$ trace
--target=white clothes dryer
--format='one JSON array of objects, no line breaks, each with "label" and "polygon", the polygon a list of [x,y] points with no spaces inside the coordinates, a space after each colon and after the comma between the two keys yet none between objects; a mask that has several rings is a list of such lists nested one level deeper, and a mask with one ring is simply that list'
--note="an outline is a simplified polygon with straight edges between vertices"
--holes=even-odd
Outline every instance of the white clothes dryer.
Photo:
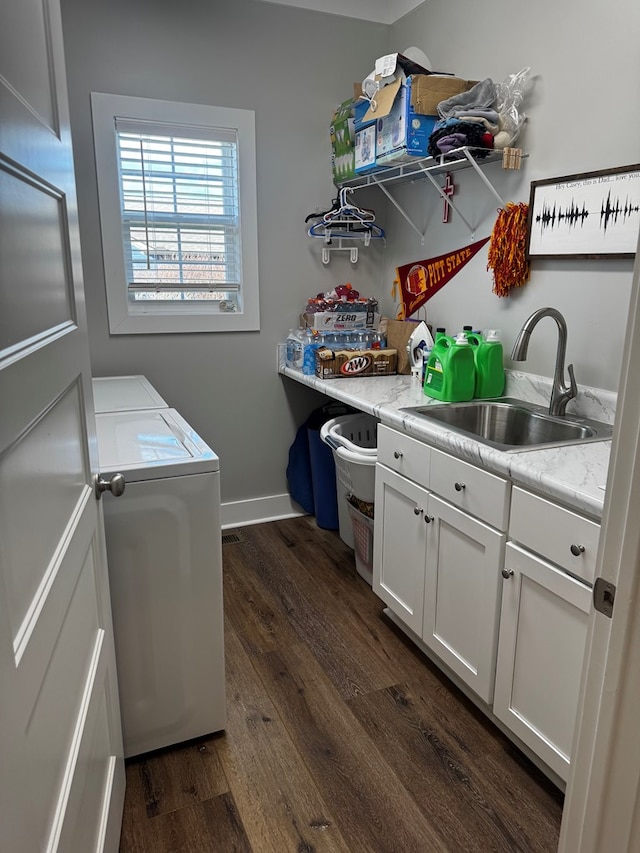
[{"label": "white clothes dryer", "polygon": [[103,501],[125,758],[224,729],[226,720],[219,473],[219,458],[173,408],[157,410],[96,413],[100,475],[106,479],[119,472],[126,478],[125,494],[117,498],[105,491]]}]

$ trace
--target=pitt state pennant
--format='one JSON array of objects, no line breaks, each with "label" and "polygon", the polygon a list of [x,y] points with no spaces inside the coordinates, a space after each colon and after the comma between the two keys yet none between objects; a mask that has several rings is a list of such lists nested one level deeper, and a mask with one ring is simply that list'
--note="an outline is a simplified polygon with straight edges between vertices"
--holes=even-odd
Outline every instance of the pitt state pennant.
[{"label": "pitt state pennant", "polygon": [[432,296],[438,291],[473,258],[476,253],[491,239],[487,237],[466,247],[455,250],[446,254],[401,266],[396,269],[397,277],[393,285],[399,285],[402,304],[398,314],[407,319]]}]

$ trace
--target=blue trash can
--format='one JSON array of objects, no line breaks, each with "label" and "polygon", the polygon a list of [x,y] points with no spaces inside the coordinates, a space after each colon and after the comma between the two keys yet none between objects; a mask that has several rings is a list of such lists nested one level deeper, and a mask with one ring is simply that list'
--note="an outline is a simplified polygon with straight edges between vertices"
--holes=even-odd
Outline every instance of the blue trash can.
[{"label": "blue trash can", "polygon": [[335,530],[339,529],[339,524],[335,464],[332,451],[320,438],[320,430],[322,426],[331,417],[319,409],[311,417],[307,423],[307,427],[313,492],[316,520],[319,527],[324,529]]},{"label": "blue trash can", "polygon": [[351,408],[339,403],[330,403],[312,412],[304,425],[299,429],[294,442],[290,449],[287,476],[291,496],[305,511],[315,515],[318,526],[324,529],[339,530],[338,504],[335,463],[332,450],[320,437],[320,431],[323,424],[334,417],[352,412]]}]

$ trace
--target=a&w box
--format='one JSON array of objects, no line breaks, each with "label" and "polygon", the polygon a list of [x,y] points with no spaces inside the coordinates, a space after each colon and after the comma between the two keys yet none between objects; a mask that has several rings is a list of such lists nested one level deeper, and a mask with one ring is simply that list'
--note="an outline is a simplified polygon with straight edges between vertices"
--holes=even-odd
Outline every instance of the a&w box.
[{"label": "a&w box", "polygon": [[359,350],[347,349],[332,349],[325,347],[320,347],[315,351],[316,367],[316,377],[323,379],[327,379],[343,377],[376,376],[391,375],[396,373],[397,365],[397,350],[392,348]]}]

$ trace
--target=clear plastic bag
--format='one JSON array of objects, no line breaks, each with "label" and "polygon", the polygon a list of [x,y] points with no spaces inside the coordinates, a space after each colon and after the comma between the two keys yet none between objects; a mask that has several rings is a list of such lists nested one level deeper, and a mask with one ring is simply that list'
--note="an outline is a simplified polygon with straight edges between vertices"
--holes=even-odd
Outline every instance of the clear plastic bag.
[{"label": "clear plastic bag", "polygon": [[501,83],[496,83],[496,109],[499,115],[499,131],[494,138],[494,147],[500,149],[511,146],[517,140],[527,116],[519,108],[528,90],[531,76],[531,67],[525,67],[518,72],[510,75]]}]

